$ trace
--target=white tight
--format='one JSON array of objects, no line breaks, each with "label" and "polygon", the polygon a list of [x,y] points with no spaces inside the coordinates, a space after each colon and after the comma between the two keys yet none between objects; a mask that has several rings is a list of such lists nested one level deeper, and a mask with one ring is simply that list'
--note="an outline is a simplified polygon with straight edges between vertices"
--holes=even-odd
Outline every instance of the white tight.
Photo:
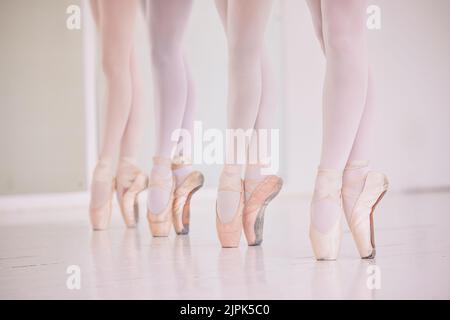
[{"label": "white tight", "polygon": [[[184,157],[191,158],[191,154],[186,153],[190,150],[177,150],[177,141],[172,141],[172,135],[174,131],[181,128],[189,131],[193,136],[193,127],[195,103],[194,87],[189,68],[184,56],[183,41],[192,6],[192,0],[151,0],[147,2],[148,6],[147,12],[151,47],[151,57],[153,69],[155,104],[156,146],[155,156],[166,158],[171,158],[175,155],[182,153]],[[162,212],[168,203],[170,195],[170,188],[164,189],[155,186],[148,189],[148,208],[156,214]],[[169,165],[153,165],[150,179],[157,176],[167,178],[173,176]],[[181,177],[175,172],[177,182],[190,172],[190,168],[183,168]]]},{"label": "white tight", "polygon": [[322,46],[327,62],[323,106],[323,138],[321,162],[320,166],[327,169],[343,170],[348,161],[368,159],[369,155],[369,139],[373,109],[372,79],[369,72],[366,31],[365,25],[367,2],[363,0],[342,0],[338,1],[326,0],[307,0],[310,8],[316,33]]},{"label": "white tight", "polygon": [[183,41],[192,5],[192,0],[149,0],[148,5],[148,19],[151,48],[151,56],[155,89],[156,133],[156,155],[165,158],[169,158],[173,155],[176,143],[170,139],[175,129],[184,128],[192,131],[194,111],[194,89],[189,69],[184,57]]},{"label": "white tight", "polygon": [[[315,29],[327,61],[323,103],[323,137],[320,167],[324,169],[332,169],[342,172],[347,164],[357,161],[365,161],[369,160],[371,124],[374,110],[372,78],[369,71],[366,30],[365,25],[367,2],[363,0],[307,0],[312,16]],[[325,199],[314,203],[312,214],[312,221],[320,230],[325,232],[333,226],[340,213],[339,207],[335,202]],[[361,191],[368,169],[367,165],[354,170],[345,171],[343,177],[343,184],[350,180],[359,182],[359,191]],[[321,188],[322,180],[316,180],[316,188]]]},{"label": "white tight", "polygon": [[[272,125],[271,120],[274,104],[272,79],[269,60],[264,51],[264,36],[273,0],[216,0],[216,5],[227,36],[229,59],[229,80],[227,129],[244,129],[245,130],[265,128],[270,129]],[[225,176],[228,183],[232,182],[237,188],[240,184],[241,178],[241,166],[234,166],[226,165],[222,173],[217,200],[217,207],[221,220],[226,223],[234,217],[239,201],[239,193],[226,191],[220,191],[220,186]],[[251,149],[256,147],[256,136],[254,135],[250,143]],[[236,150],[227,147],[227,154],[234,154]]]}]

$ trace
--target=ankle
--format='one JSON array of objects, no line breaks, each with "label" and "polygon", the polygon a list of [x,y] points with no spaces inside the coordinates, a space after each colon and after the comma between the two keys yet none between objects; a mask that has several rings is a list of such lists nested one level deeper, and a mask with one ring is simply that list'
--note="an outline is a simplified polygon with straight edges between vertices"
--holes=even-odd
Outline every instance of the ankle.
[{"label": "ankle", "polygon": [[241,181],[242,175],[242,167],[239,165],[225,165],[221,172],[219,185],[222,181],[226,180],[228,181],[232,180]]},{"label": "ankle", "polygon": [[129,157],[121,156],[119,159],[118,164],[118,168],[134,166],[136,166],[137,161],[136,160],[134,157]]},{"label": "ankle", "polygon": [[237,175],[241,176],[242,168],[242,166],[241,165],[227,164],[223,167],[221,174],[232,175]]},{"label": "ankle", "polygon": [[190,165],[185,165],[187,166],[178,167],[177,169],[173,169],[172,172],[175,178],[177,186],[181,185],[181,184],[185,179],[193,170],[192,166]]},{"label": "ankle", "polygon": [[353,189],[356,191],[361,192],[364,185],[365,180],[369,171],[369,161],[365,160],[363,161],[353,161],[348,163],[344,171],[343,176],[343,184],[344,188],[348,188]]},{"label": "ankle", "polygon": [[225,165],[222,170],[219,180],[218,188],[218,192],[226,191],[239,192],[241,191],[242,178],[241,177],[241,166],[237,165]]},{"label": "ankle", "polygon": [[172,172],[176,180],[177,186],[179,186],[184,180],[193,170],[192,163],[190,159],[186,157],[181,156],[177,156],[173,159],[171,167],[172,171]]},{"label": "ankle", "polygon": [[245,180],[259,180],[263,179],[266,175],[262,174],[262,171],[265,166],[261,164],[249,164],[246,166],[245,175]]},{"label": "ankle", "polygon": [[150,173],[150,178],[161,178],[168,179],[168,178],[173,176],[172,170],[168,167],[163,165],[153,165],[153,166]]},{"label": "ankle", "polygon": [[342,188],[343,180],[343,171],[334,169],[327,169],[320,167],[319,168],[317,172],[315,183],[315,189],[321,189],[325,188],[335,190],[339,190]]},{"label": "ankle", "polygon": [[117,176],[127,176],[137,174],[138,171],[139,173],[139,170],[136,164],[136,160],[133,158],[124,157],[120,157],[117,168]]},{"label": "ankle", "polygon": [[157,185],[161,186],[167,182],[168,185],[171,185],[172,178],[173,176],[171,168],[171,159],[167,158],[159,157],[153,157],[153,164],[150,175],[150,180],[149,187],[152,187],[153,185]]},{"label": "ankle", "polygon": [[113,170],[112,159],[103,157],[105,158],[100,158],[97,163],[93,173],[93,180],[100,181],[104,181],[111,180],[113,175]]}]

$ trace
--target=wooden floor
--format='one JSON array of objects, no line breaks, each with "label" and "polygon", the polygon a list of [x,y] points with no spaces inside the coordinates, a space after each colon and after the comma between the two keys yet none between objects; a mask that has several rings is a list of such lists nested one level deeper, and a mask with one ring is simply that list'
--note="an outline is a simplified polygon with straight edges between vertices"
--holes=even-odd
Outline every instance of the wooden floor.
[{"label": "wooden floor", "polygon": [[[388,194],[377,208],[376,217],[378,254],[376,261],[361,261],[349,233],[345,231],[340,258],[337,262],[315,262],[308,240],[308,199],[281,194],[266,210],[265,238],[262,247],[247,247],[243,238],[239,249],[221,249],[215,234],[214,198],[197,198],[193,200],[191,231],[190,236],[177,236],[173,234],[168,238],[151,238],[144,214],[138,229],[125,229],[117,211],[115,211],[110,231],[92,232],[89,227],[86,208],[69,208],[62,210],[30,210],[0,214],[0,299],[7,299],[200,299],[314,299],[318,298],[387,299],[450,299],[450,192],[423,194]],[[80,279],[81,288],[72,290],[68,288],[68,280]],[[67,274],[68,266],[75,266],[75,273]]]}]

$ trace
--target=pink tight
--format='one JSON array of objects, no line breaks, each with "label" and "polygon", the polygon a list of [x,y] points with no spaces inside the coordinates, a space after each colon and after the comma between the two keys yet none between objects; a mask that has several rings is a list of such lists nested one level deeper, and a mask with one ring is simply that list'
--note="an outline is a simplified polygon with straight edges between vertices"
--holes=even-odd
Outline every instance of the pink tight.
[{"label": "pink tight", "polygon": [[91,6],[94,18],[98,28],[101,42],[102,54],[102,64],[107,86],[106,109],[106,119],[99,159],[94,172],[92,187],[91,206],[96,207],[102,205],[107,201],[110,193],[113,173],[113,160],[120,151],[120,160],[124,159],[128,163],[133,163],[137,156],[142,125],[141,121],[143,112],[142,85],[139,74],[133,42],[134,27],[139,4],[137,0],[124,1],[120,0],[91,0]]},{"label": "pink tight", "polygon": [[125,1],[117,0],[110,1],[102,0],[91,0],[94,16],[99,29],[102,47],[102,64],[107,84],[107,99],[105,131],[103,137],[103,143],[101,147],[100,158],[113,158],[116,154],[119,145],[121,156],[135,158],[137,154],[142,124],[141,123],[143,110],[142,93],[142,85],[136,60],[136,55],[133,43],[134,28],[138,5],[138,0]]}]

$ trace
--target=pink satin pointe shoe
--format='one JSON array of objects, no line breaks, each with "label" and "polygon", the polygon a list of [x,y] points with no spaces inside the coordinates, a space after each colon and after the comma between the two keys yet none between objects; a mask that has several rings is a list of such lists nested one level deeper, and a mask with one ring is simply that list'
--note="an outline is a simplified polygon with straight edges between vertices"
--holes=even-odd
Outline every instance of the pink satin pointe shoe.
[{"label": "pink satin pointe shoe", "polygon": [[[152,235],[155,237],[167,237],[170,232],[172,224],[172,213],[174,197],[174,192],[176,184],[175,179],[172,175],[168,178],[157,174],[157,172],[153,172],[149,179],[148,186],[149,188],[154,187],[160,188],[170,192],[170,195],[167,206],[159,213],[154,213],[148,207],[147,217]],[[152,162],[156,165],[166,165],[170,168],[172,160],[158,157],[154,157]]]},{"label": "pink satin pointe shoe", "polygon": [[[315,256],[317,260],[336,260],[339,254],[342,235],[342,218],[343,214],[341,193],[342,179],[342,172],[335,170],[331,170],[319,169],[316,182],[313,199],[311,205],[310,239]],[[318,229],[313,220],[313,210],[317,202],[325,200],[329,200],[337,205],[340,211],[336,220],[330,228],[329,226],[326,231]]]},{"label": "pink satin pointe shoe", "polygon": [[227,175],[222,175],[221,180],[219,184],[219,191],[236,192],[240,194],[239,202],[238,207],[235,214],[230,222],[222,222],[217,209],[217,202],[216,205],[216,227],[219,239],[221,244],[223,248],[235,248],[239,246],[242,230],[242,218],[244,206],[244,189],[242,179],[239,187],[236,187],[235,184]]},{"label": "pink satin pointe shoe", "polygon": [[[190,215],[190,202],[193,195],[203,186],[204,182],[204,177],[202,173],[198,171],[193,171],[186,176],[183,181],[176,188],[174,192],[173,213],[173,224],[176,234],[181,235],[185,235],[189,233]],[[183,163],[172,163],[172,170],[176,170],[190,164],[185,162]]]},{"label": "pink satin pointe shoe", "polygon": [[244,188],[247,200],[244,207],[243,218],[243,229],[249,246],[253,246],[260,245],[263,240],[263,235],[264,217],[265,209],[272,199],[275,198],[282,188],[283,180],[279,177],[274,175],[270,175],[260,180],[245,179],[244,184]]},{"label": "pink satin pointe shoe", "polygon": [[362,259],[375,259],[376,251],[374,229],[374,221],[373,217],[375,208],[387,191],[389,183],[387,178],[384,174],[376,172],[368,172],[364,184],[362,192],[355,193],[355,188],[350,184],[343,185],[342,194],[344,203],[347,201],[355,203],[351,212],[347,212],[347,221],[351,232],[359,253]]},{"label": "pink satin pointe shoe", "polygon": [[112,200],[114,192],[115,186],[115,179],[112,179],[109,186],[105,181],[97,182],[93,180],[92,184],[99,183],[105,184],[105,187],[108,187],[109,191],[105,191],[107,194],[107,200],[102,204],[94,204],[93,199],[97,197],[94,193],[94,188],[99,188],[92,186],[91,202],[90,203],[89,212],[91,225],[94,231],[106,230],[109,226],[111,218],[112,208]]},{"label": "pink satin pointe shoe", "polygon": [[139,214],[138,195],[147,188],[148,178],[140,169],[133,164],[125,164],[123,168],[119,169],[116,180],[117,197],[123,219],[127,227],[131,228],[135,227],[139,220]]}]

